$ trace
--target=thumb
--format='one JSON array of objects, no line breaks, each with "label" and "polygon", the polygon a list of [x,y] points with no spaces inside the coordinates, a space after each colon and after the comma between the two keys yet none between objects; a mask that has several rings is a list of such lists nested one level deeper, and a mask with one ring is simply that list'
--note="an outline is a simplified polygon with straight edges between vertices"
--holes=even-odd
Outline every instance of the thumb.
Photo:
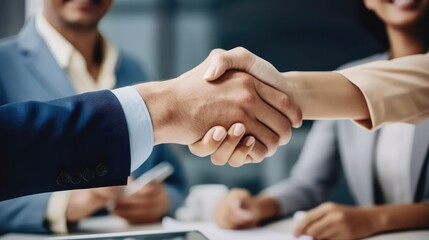
[{"label": "thumb", "polygon": [[215,49],[210,52],[208,59],[210,63],[204,75],[204,79],[207,81],[212,81],[217,79],[224,74],[226,70],[230,69],[229,63],[229,59],[222,53],[227,53],[227,51],[222,49]]},{"label": "thumb", "polygon": [[212,81],[217,79],[223,75],[226,71],[231,69],[243,71],[248,73],[252,75],[256,78],[265,83],[271,86],[275,87],[281,79],[281,75],[278,71],[272,64],[265,60],[259,57],[246,49],[242,47],[238,47],[228,51],[222,50],[217,49],[212,51],[209,57],[209,67],[204,75],[204,79],[208,81]]}]

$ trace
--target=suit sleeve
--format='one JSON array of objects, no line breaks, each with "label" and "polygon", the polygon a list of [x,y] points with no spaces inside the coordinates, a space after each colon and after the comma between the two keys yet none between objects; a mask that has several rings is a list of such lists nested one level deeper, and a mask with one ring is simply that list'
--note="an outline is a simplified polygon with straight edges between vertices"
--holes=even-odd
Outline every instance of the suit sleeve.
[{"label": "suit sleeve", "polygon": [[291,177],[276,184],[263,191],[263,194],[274,197],[280,205],[281,214],[289,214],[299,210],[306,210],[314,207],[327,200],[330,192],[337,182],[341,166],[339,161],[334,121],[317,121],[314,124],[308,136],[301,154],[291,173]]},{"label": "suit sleeve", "polygon": [[123,110],[117,98],[109,91],[100,91],[48,102],[31,102],[11,104],[0,107],[0,200],[32,194],[46,192],[126,184],[127,178],[130,173],[130,148],[127,124]]},{"label": "suit sleeve", "polygon": [[361,90],[367,102],[370,113],[370,120],[357,122],[368,129],[375,129],[381,127],[384,123],[399,122],[406,122],[415,124],[429,117],[429,53],[427,54],[404,57],[388,61],[381,61],[362,65],[339,71],[338,72],[347,78]]}]

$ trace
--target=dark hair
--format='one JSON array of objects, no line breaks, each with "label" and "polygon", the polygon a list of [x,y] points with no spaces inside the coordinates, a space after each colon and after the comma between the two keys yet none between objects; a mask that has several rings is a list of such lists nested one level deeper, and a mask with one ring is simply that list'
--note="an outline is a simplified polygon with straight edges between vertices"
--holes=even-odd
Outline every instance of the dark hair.
[{"label": "dark hair", "polygon": [[372,11],[367,9],[364,3],[364,0],[355,0],[355,6],[354,6],[357,18],[362,27],[371,35],[373,36],[378,43],[381,49],[379,50],[387,51],[390,47],[390,46],[384,22]]}]

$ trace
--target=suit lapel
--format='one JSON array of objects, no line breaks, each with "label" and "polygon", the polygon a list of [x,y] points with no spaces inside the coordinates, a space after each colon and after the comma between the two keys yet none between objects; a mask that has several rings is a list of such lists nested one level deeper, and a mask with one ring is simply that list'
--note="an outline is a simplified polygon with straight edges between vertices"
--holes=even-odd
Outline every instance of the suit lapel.
[{"label": "suit lapel", "polygon": [[35,25],[35,19],[31,18],[25,26],[18,36],[18,47],[20,52],[23,57],[25,65],[34,77],[34,81],[39,81],[43,86],[46,89],[52,94],[52,97],[62,97],[71,95],[75,93],[75,91],[69,80],[68,76],[64,70],[59,66],[46,44],[37,31]]},{"label": "suit lapel", "polygon": [[377,133],[371,133],[365,132],[360,138],[360,140],[362,155],[360,159],[356,160],[361,161],[360,166],[355,169],[360,172],[357,173],[358,180],[362,182],[362,185],[360,190],[361,194],[361,200],[363,204],[367,205],[371,205],[375,203],[374,192],[374,163],[373,158],[374,160],[374,154],[375,146],[374,146]]},{"label": "suit lapel", "polygon": [[419,179],[422,177],[423,167],[427,156],[429,143],[429,120],[416,126],[413,143],[412,149],[410,173],[411,181],[411,186],[413,197],[414,199],[417,195]]},{"label": "suit lapel", "polygon": [[341,155],[343,167],[346,172],[346,176],[350,187],[357,201],[362,205],[371,205],[375,203],[374,194],[374,169],[373,165],[374,151],[374,146],[376,135],[376,133],[371,133],[355,126],[350,122],[343,123],[340,136],[342,138],[340,142],[341,148]]}]

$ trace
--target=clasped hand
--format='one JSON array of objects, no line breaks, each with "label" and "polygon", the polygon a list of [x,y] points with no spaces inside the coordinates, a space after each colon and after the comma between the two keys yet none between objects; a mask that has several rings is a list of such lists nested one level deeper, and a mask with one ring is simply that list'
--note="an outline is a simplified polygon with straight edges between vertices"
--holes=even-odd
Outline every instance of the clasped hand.
[{"label": "clasped hand", "polygon": [[[246,107],[246,114],[254,115],[252,120],[245,123],[245,118],[240,118],[226,130],[224,126],[214,126],[208,131],[201,140],[189,146],[191,152],[199,157],[210,155],[214,165],[223,165],[228,163],[232,166],[237,167],[247,163],[257,163],[274,153],[278,145],[286,144],[291,139],[291,126],[300,127],[302,123],[302,113],[298,105],[286,93],[276,90],[282,81],[282,75],[274,66],[243,48],[239,47],[228,51],[217,49],[212,51],[207,60],[209,65],[204,75],[204,79],[215,84],[223,84],[228,81],[233,81],[238,76],[252,89],[238,103]],[[248,74],[233,72],[227,70],[240,70]]]}]

